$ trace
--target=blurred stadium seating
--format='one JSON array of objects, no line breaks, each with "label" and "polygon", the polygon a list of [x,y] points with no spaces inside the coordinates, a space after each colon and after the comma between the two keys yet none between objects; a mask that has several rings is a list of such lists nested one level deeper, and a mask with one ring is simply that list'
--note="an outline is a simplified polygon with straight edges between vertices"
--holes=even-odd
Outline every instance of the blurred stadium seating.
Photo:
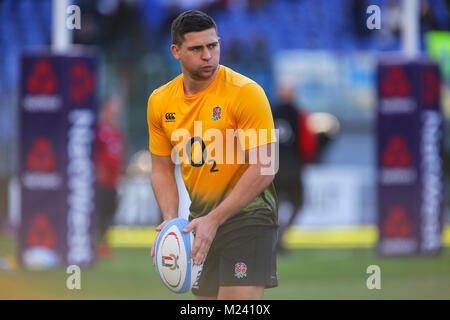
[{"label": "blurred stadium seating", "polygon": [[[394,50],[399,48],[399,40],[387,48],[374,36],[359,37],[353,24],[355,13],[355,0],[278,0],[270,1],[253,9],[227,9],[215,10],[211,12],[217,23],[224,43],[231,43],[234,39],[245,42],[257,35],[263,35],[271,58],[279,51],[289,49],[355,50]],[[2,93],[12,91],[17,87],[18,73],[18,59],[22,50],[33,49],[50,45],[51,34],[51,0],[2,0],[0,4],[0,45],[2,56],[0,63],[0,89]],[[140,13],[143,24],[155,28],[159,27],[169,18],[167,10],[156,0],[135,1]],[[446,9],[444,0],[428,1],[437,24],[445,29],[449,27],[450,18]],[[382,6],[388,1],[374,0],[369,3]],[[167,43],[162,43],[159,49],[163,47]],[[83,3],[83,1],[74,1],[74,3]],[[244,46],[250,45],[246,42]]]}]

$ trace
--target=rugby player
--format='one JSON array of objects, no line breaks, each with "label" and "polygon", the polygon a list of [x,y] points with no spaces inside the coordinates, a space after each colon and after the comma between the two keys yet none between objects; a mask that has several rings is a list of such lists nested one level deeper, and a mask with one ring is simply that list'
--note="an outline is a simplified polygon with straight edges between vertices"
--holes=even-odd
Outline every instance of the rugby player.
[{"label": "rugby player", "polygon": [[[183,179],[191,200],[189,223],[183,232],[194,231],[195,239],[191,255],[195,264],[203,264],[203,272],[191,291],[197,299],[261,299],[265,288],[278,286],[276,273],[277,213],[278,202],[273,182],[275,171],[272,161],[275,157],[276,138],[270,105],[262,88],[254,81],[220,64],[220,40],[217,27],[213,19],[203,12],[191,10],[180,14],[171,24],[172,41],[171,53],[180,62],[182,73],[170,82],[153,91],[148,101],[147,117],[149,129],[149,144],[152,160],[151,184],[165,221],[155,229],[160,231],[167,222],[178,216],[178,192],[174,173],[175,161],[174,152],[178,155]],[[150,254],[154,260],[155,240]],[[240,162],[239,151],[246,157]]]}]

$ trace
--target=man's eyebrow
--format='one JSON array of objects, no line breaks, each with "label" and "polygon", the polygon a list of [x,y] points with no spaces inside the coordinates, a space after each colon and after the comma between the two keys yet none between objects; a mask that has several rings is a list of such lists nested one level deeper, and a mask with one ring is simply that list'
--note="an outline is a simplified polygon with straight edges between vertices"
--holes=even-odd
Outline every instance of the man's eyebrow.
[{"label": "man's eyebrow", "polygon": [[[187,48],[188,50],[199,49],[203,47],[203,45],[195,45],[197,46],[192,46]],[[219,44],[218,43],[218,41],[216,41],[206,44],[206,46],[215,45]]]},{"label": "man's eyebrow", "polygon": [[194,46],[188,47],[189,50],[202,48],[204,46],[202,45],[198,45]]}]

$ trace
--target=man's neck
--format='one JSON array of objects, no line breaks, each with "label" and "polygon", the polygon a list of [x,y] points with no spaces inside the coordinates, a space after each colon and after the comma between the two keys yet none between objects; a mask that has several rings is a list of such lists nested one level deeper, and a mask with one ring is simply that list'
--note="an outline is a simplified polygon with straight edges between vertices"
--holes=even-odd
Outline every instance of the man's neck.
[{"label": "man's neck", "polygon": [[215,71],[213,75],[210,78],[198,80],[192,78],[188,76],[184,72],[183,81],[184,93],[188,96],[194,95],[206,89],[214,80],[217,75],[219,69],[219,65]]}]

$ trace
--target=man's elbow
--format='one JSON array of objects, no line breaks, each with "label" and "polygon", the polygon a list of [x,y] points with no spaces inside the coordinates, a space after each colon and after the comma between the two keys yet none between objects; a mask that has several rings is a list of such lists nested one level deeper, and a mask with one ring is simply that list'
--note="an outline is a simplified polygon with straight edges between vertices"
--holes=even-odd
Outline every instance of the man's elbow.
[{"label": "man's elbow", "polygon": [[268,185],[273,182],[274,178],[275,178],[275,174],[269,174],[271,175],[267,175],[267,185]]},{"label": "man's elbow", "polygon": [[272,183],[275,177],[275,173],[271,172],[265,172],[262,170],[261,169],[260,176],[263,180],[263,183],[265,187]]}]

